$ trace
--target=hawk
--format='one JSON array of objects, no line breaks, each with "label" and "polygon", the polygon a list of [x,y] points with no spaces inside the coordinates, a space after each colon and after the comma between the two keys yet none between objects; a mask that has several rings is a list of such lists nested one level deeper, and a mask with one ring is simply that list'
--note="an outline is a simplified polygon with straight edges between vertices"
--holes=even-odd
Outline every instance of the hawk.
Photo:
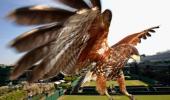
[{"label": "hawk", "polygon": [[111,22],[112,16],[112,12],[107,9],[103,12],[100,10],[102,9],[100,0],[86,0],[86,2],[82,0],[55,0],[75,9],[68,9],[68,10],[61,8],[39,5],[23,7],[15,10],[8,15],[8,18],[21,25],[38,25],[38,27],[30,31],[26,32],[19,36],[11,42],[11,47],[15,48],[19,52],[25,52],[25,54],[15,65],[14,69],[11,74],[10,79],[14,80],[24,73],[25,70],[30,69],[33,65],[35,66],[32,70],[30,77],[28,80],[30,82],[34,82],[38,80],[47,79],[56,76],[60,73],[67,75],[73,75],[79,73],[83,69],[95,62],[94,68],[89,72],[97,76],[96,82],[97,82],[96,88],[98,92],[102,95],[106,94],[110,100],[113,98],[108,94],[106,87],[106,81],[116,78],[120,88],[121,92],[127,96],[132,100],[134,100],[133,96],[126,91],[124,75],[122,71],[123,68],[129,58],[134,57],[133,55],[139,55],[138,51],[135,47],[136,44],[140,42],[142,38],[145,39],[151,36],[150,32],[151,33],[156,31],[153,29],[159,28],[159,26],[153,27],[137,33],[135,33],[124,38],[114,45],[110,47],[107,41],[109,31],[109,27]]}]

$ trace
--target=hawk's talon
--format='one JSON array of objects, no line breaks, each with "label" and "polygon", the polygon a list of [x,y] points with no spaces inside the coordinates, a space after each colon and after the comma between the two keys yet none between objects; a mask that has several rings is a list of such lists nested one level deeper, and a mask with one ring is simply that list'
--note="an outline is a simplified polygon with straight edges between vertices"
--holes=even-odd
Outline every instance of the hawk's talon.
[{"label": "hawk's talon", "polygon": [[130,100],[135,100],[135,99],[134,95],[131,95],[129,96]]},{"label": "hawk's talon", "polygon": [[105,93],[109,100],[114,100],[112,96],[110,95],[109,94],[107,90],[106,89]]},{"label": "hawk's talon", "polygon": [[109,100],[114,100],[113,97],[109,97]]}]

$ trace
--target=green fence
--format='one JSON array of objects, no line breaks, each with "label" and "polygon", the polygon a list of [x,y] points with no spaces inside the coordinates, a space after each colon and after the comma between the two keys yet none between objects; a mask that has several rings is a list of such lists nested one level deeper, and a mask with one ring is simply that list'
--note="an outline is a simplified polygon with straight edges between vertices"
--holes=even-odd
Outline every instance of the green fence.
[{"label": "green fence", "polygon": [[58,90],[57,90],[51,95],[45,98],[47,99],[44,100],[56,100],[61,96],[65,93],[64,92],[62,88]]},{"label": "green fence", "polygon": [[[60,96],[64,95],[64,90],[61,88],[58,89],[51,95],[45,98],[47,99],[44,100],[57,100]],[[82,77],[78,77],[75,81],[73,81],[71,85],[72,89],[72,90],[76,87],[79,82],[81,78]]]},{"label": "green fence", "polygon": [[72,86],[70,93],[71,94],[77,91],[77,90],[80,86],[81,85],[81,81],[82,77],[78,77],[73,83],[72,81],[71,88]]}]

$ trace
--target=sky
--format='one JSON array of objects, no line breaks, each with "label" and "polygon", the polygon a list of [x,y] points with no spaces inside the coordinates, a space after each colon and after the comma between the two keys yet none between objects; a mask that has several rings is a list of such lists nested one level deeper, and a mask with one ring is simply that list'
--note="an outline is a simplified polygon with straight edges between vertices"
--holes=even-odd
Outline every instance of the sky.
[{"label": "sky", "polygon": [[[165,51],[170,50],[170,44],[169,46],[170,40],[169,36],[170,32],[170,14],[169,10],[170,8],[169,4],[169,0],[102,0],[102,6],[103,6],[102,10],[109,9],[112,11],[113,16],[111,26],[110,25],[109,40],[108,38],[109,45],[113,45],[121,39],[128,35],[138,32],[150,27],[160,25],[160,29],[155,30],[157,31],[154,35],[153,33],[151,38],[149,38],[136,46],[139,51],[140,54],[152,55],[158,53],[156,52],[161,52]],[[23,26],[19,26],[6,19],[5,16],[11,11],[19,7],[23,7],[24,6],[40,4],[53,6],[57,6],[63,7],[57,3],[53,2],[53,0],[0,0],[0,64],[13,64],[24,54],[20,54],[11,48],[8,47],[9,42],[17,36],[24,32],[29,30],[33,28],[34,27]]]}]

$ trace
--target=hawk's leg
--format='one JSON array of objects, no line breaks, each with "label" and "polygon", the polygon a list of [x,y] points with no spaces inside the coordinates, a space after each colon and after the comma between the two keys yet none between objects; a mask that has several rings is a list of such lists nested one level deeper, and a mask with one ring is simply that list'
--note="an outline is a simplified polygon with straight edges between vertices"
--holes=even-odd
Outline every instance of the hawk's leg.
[{"label": "hawk's leg", "polygon": [[105,95],[110,99],[108,100],[113,100],[113,99],[109,94],[107,90],[106,83],[106,78],[102,75],[97,75],[96,86],[96,88],[100,95]]},{"label": "hawk's leg", "polygon": [[119,85],[120,90],[122,93],[130,98],[130,100],[135,100],[134,96],[133,95],[128,93],[126,89],[125,80],[125,78],[123,73],[123,71],[117,79],[117,81]]},{"label": "hawk's leg", "polygon": [[107,90],[107,88],[105,91],[105,95],[110,99],[108,100],[114,100],[112,96],[111,98],[111,94],[110,96],[108,92]]}]

